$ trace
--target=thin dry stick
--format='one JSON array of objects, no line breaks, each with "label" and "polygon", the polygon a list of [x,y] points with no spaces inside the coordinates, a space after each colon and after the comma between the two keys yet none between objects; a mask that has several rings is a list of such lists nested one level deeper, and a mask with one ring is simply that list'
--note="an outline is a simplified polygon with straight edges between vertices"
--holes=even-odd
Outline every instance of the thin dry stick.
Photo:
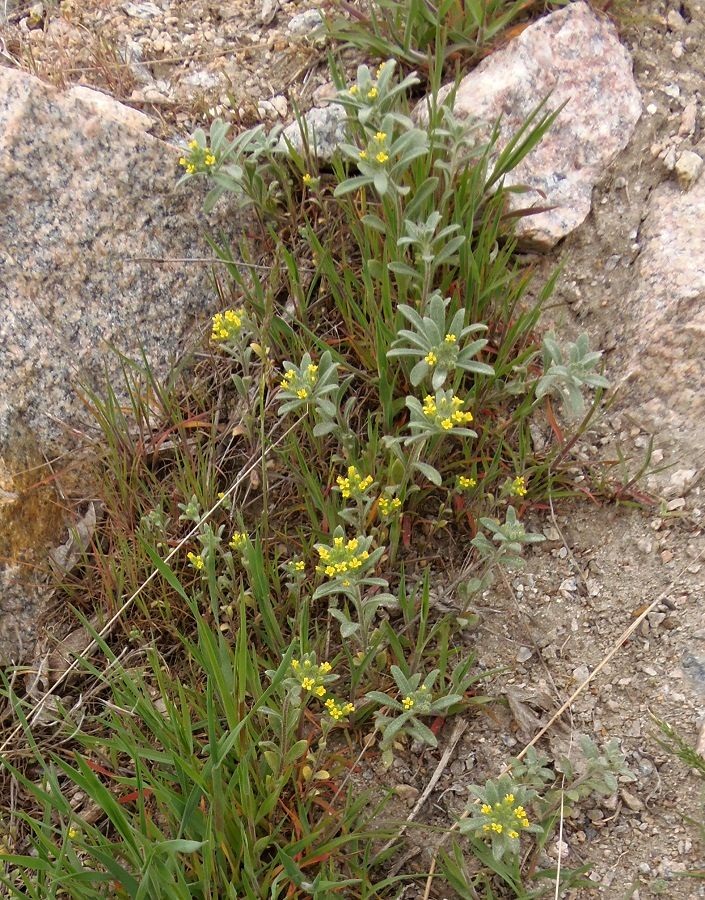
[{"label": "thin dry stick", "polygon": [[556,872],[556,878],[554,900],[559,900],[560,888],[560,878],[562,859],[562,854],[564,818],[564,796],[563,787],[564,789],[565,775],[562,779],[561,790],[560,817],[559,824],[558,849]]},{"label": "thin dry stick", "polygon": [[[117,611],[98,633],[97,638],[91,640],[81,653],[77,656],[64,672],[27,714],[27,721],[30,725],[36,718],[45,703],[80,665],[83,657],[92,652],[98,645],[98,638],[104,638],[109,634],[114,626],[145,588],[157,575],[159,570],[155,568],[145,580]],[[269,452],[281,443],[297,426],[302,419],[297,419],[278,439],[249,462],[230,486],[217,501],[201,518],[187,534],[170,552],[163,561],[167,564],[198,531],[201,526],[222,504],[226,497],[230,496],[250,473],[257,466],[265,459]],[[1,755],[22,731],[23,727],[20,722],[13,730],[0,746]],[[271,438],[276,425],[266,437]]]},{"label": "thin dry stick", "polygon": [[403,836],[409,825],[414,819],[435,787],[441,775],[447,766],[457,744],[468,726],[467,720],[461,718],[456,724],[448,743],[437,766],[423,792],[396,836],[388,841],[376,855],[376,859],[387,851]]},{"label": "thin dry stick", "polygon": [[[688,567],[692,565],[705,555],[705,548],[696,557],[684,566],[655,600],[645,608],[643,612],[626,628],[603,659],[554,714],[546,724],[522,750],[515,758],[520,760],[525,756],[529,749],[537,743],[606,666],[646,618],[667,595],[683,576],[686,572]],[[450,835],[458,829],[460,821],[468,817],[471,812],[468,808],[463,814],[453,825],[443,837],[436,848],[427,879],[426,885],[422,900],[429,900],[439,851]],[[508,764],[502,770],[500,775],[505,774],[511,769]]]}]

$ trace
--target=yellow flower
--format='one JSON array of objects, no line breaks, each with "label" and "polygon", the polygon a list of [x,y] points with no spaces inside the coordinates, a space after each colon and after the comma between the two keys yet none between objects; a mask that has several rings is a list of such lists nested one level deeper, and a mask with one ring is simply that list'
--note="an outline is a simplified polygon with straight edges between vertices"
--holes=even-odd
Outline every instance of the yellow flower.
[{"label": "yellow flower", "polygon": [[492,807],[488,804],[483,804],[481,807],[481,811],[482,813],[487,815],[491,813],[492,811]]},{"label": "yellow flower", "polygon": [[305,564],[303,560],[298,560],[300,561],[295,561],[293,564],[293,569],[298,572],[302,572],[305,568]]},{"label": "yellow flower", "polygon": [[387,138],[387,134],[384,132],[378,131],[375,136],[375,140],[379,143],[381,143],[385,142]]},{"label": "yellow flower", "polygon": [[193,139],[189,141],[188,146],[191,150],[195,150],[199,148],[199,146],[198,142],[194,139]]},{"label": "yellow flower", "polygon": [[371,476],[362,478],[355,466],[349,466],[347,470],[347,478],[341,475],[336,477],[336,482],[344,499],[357,498],[362,497],[372,484],[373,480]]},{"label": "yellow flower", "polygon": [[510,486],[510,493],[515,496],[522,497],[526,495],[527,491],[526,482],[524,476],[517,476],[512,482]]},{"label": "yellow flower", "polygon": [[456,335],[451,333],[447,333],[444,339],[444,343],[452,344],[456,343]]},{"label": "yellow flower", "polygon": [[359,151],[359,158],[363,160],[366,160],[368,156],[367,151],[363,149]]},{"label": "yellow flower", "polygon": [[205,166],[212,167],[216,162],[216,157],[211,153],[207,153],[204,159]]},{"label": "yellow flower", "polygon": [[329,698],[324,704],[327,712],[335,721],[338,721],[347,715],[354,712],[354,705],[351,703],[337,703],[333,698]]},{"label": "yellow flower", "polygon": [[393,498],[382,496],[379,500],[378,505],[380,512],[383,517],[389,517],[399,510],[401,507],[401,501],[398,497]]},{"label": "yellow flower", "polygon": [[376,154],[375,158],[378,163],[383,164],[387,162],[389,158],[388,153],[381,151]]},{"label": "yellow flower", "polygon": [[430,351],[423,360],[430,366],[434,366],[438,363],[438,358],[434,351]]},{"label": "yellow flower", "polygon": [[352,84],[348,90],[348,93],[354,96],[358,94],[359,90],[358,86],[356,84]]},{"label": "yellow flower", "polygon": [[294,658],[291,663],[291,673],[298,682],[303,690],[307,691],[320,698],[324,697],[326,693],[325,681],[334,680],[334,677],[327,679],[332,667],[327,661],[320,664],[315,664],[315,656],[307,654],[302,662]]},{"label": "yellow flower", "polygon": [[237,551],[242,550],[246,544],[248,539],[248,535],[243,532],[235,532],[232,536],[229,545],[230,548]]},{"label": "yellow flower", "polygon": [[371,100],[375,99],[378,95],[378,92],[377,87],[373,86],[367,93],[367,98]]},{"label": "yellow flower", "polygon": [[186,168],[187,174],[195,174],[196,170],[196,166],[192,163],[187,163]]},{"label": "yellow flower", "polygon": [[413,697],[407,696],[402,700],[402,704],[403,708],[407,711],[411,709],[415,704]]},{"label": "yellow flower", "polygon": [[308,398],[309,394],[309,389],[301,387],[296,392],[297,397],[302,400]]},{"label": "yellow flower", "polygon": [[230,309],[215,315],[212,320],[212,327],[211,340],[215,342],[223,342],[231,340],[239,334],[242,328],[244,317],[244,312],[242,308]]},{"label": "yellow flower", "polygon": [[68,833],[68,837],[70,840],[74,840],[79,834],[80,833],[78,828],[72,826],[72,827],[69,828]]},{"label": "yellow flower", "polygon": [[187,552],[187,558],[194,569],[198,570],[202,570],[204,567],[204,561],[203,557],[192,552]]},{"label": "yellow flower", "polygon": [[314,178],[310,173],[306,173],[303,177],[303,183],[308,186],[309,186],[313,183],[315,179]]}]

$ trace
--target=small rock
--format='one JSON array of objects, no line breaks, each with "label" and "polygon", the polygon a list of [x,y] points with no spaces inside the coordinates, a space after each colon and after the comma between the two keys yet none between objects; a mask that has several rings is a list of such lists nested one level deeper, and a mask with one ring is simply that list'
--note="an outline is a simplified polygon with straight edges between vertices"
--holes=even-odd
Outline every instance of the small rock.
[{"label": "small rock", "polygon": [[685,51],[683,45],[679,40],[673,46],[671,51],[673,59],[679,59],[683,56]]},{"label": "small rock", "polygon": [[665,153],[663,157],[663,163],[668,171],[674,171],[676,164],[676,151],[675,147],[671,146]]},{"label": "small rock", "polygon": [[626,807],[634,812],[644,810],[644,805],[642,801],[628,790],[622,789],[620,792],[620,796]]},{"label": "small rock", "polygon": [[565,596],[577,592],[578,588],[578,584],[576,578],[572,577],[564,579],[559,588],[560,593]]},{"label": "small rock", "polygon": [[533,650],[528,647],[522,646],[516,654],[515,658],[517,662],[522,663],[527,662],[531,658],[533,654]]},{"label": "small rock", "polygon": [[586,681],[589,677],[590,673],[589,669],[587,665],[583,664],[575,669],[572,674],[573,679],[577,682],[582,683]]},{"label": "small rock", "polygon": [[697,118],[697,103],[692,101],[687,104],[682,114],[678,134],[681,136],[687,136],[692,135],[695,129]]},{"label": "small rock", "polygon": [[675,9],[670,9],[666,19],[668,27],[671,31],[682,31],[686,26],[686,22],[679,12]]},{"label": "small rock", "polygon": [[270,24],[273,20],[278,10],[279,6],[278,0],[263,0],[260,10],[259,18],[259,22],[264,25]]},{"label": "small rock", "polygon": [[652,116],[656,114],[658,110],[658,106],[654,103],[650,103],[646,108],[647,113]]},{"label": "small rock", "polygon": [[129,17],[141,19],[156,18],[163,16],[162,10],[155,4],[146,0],[138,3],[127,2],[122,4],[122,9]]},{"label": "small rock", "polygon": [[317,9],[309,9],[292,17],[287,26],[288,33],[295,35],[310,35],[321,26],[324,20],[321,11]]},{"label": "small rock", "polygon": [[673,552],[669,550],[663,550],[661,553],[661,559],[664,564],[668,564],[673,560],[674,556]]},{"label": "small rock", "polygon": [[668,502],[666,505],[668,511],[673,511],[684,508],[686,504],[685,498],[681,497],[676,497]]},{"label": "small rock", "polygon": [[337,95],[338,91],[336,85],[332,82],[327,82],[314,89],[312,96],[313,104],[316,106],[322,106],[327,102],[333,100]]},{"label": "small rock", "polygon": [[[346,114],[342,107],[332,104],[324,107],[313,107],[304,117],[304,125],[308,138],[308,143],[311,148],[315,148],[318,159],[322,161],[329,161],[333,156],[339,144],[345,140],[345,130]],[[298,122],[294,122],[285,128],[282,134],[281,145],[283,149],[289,142],[297,152],[302,153],[305,145],[301,130]]]},{"label": "small rock", "polygon": [[700,176],[705,165],[705,161],[695,151],[686,150],[679,157],[675,165],[675,171],[680,185],[684,190],[688,190],[693,186]]}]

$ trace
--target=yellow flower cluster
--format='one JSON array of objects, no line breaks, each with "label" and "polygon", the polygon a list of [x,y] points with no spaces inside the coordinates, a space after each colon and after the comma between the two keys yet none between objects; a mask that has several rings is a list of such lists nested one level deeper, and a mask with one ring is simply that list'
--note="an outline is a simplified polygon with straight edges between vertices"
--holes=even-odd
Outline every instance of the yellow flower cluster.
[{"label": "yellow flower cluster", "polygon": [[312,390],[318,379],[318,366],[314,364],[309,364],[303,373],[299,373],[293,368],[287,370],[282,379],[280,386],[283,390],[293,394],[300,400],[306,400],[311,396]]},{"label": "yellow flower cluster", "polygon": [[390,517],[401,508],[401,500],[398,498],[391,498],[383,495],[379,500],[378,505],[380,513],[384,517]]},{"label": "yellow flower cluster", "polygon": [[402,704],[403,708],[407,711],[414,707],[415,701],[413,697],[407,696],[402,700]]},{"label": "yellow flower cluster", "polygon": [[244,532],[235,532],[232,536],[229,543],[229,547],[234,550],[239,551],[243,549],[246,544],[248,539],[248,535]]},{"label": "yellow flower cluster", "polygon": [[444,342],[447,344],[455,344],[457,341],[456,335],[451,333],[449,333],[445,335]]},{"label": "yellow flower cluster", "polygon": [[424,360],[428,365],[432,367],[436,365],[438,361],[438,357],[434,351],[430,351],[424,358]]},{"label": "yellow flower cluster", "polygon": [[459,475],[457,481],[457,488],[460,490],[468,490],[476,486],[477,482],[475,478],[462,475]]},{"label": "yellow flower cluster", "polygon": [[217,162],[217,158],[209,148],[201,147],[194,138],[188,144],[189,152],[188,156],[182,156],[179,160],[179,165],[184,168],[187,174],[192,175],[199,171],[206,172],[212,169]]},{"label": "yellow flower cluster", "polygon": [[310,173],[306,173],[303,177],[303,181],[304,185],[309,186],[315,181],[315,179]]},{"label": "yellow flower cluster", "polygon": [[360,542],[356,537],[345,542],[344,537],[334,537],[333,547],[327,547],[321,546],[316,548],[322,563],[315,568],[317,572],[322,573],[331,578],[337,578],[343,576],[343,586],[349,586],[351,582],[346,576],[360,569],[369,557],[369,551],[360,549]]},{"label": "yellow flower cluster", "polygon": [[187,552],[187,558],[194,569],[198,570],[202,570],[205,564],[203,557],[199,554],[195,554],[192,552]]},{"label": "yellow flower cluster", "polygon": [[510,493],[515,496],[522,497],[527,494],[527,490],[525,478],[521,476],[517,476],[512,482],[510,488]]},{"label": "yellow flower cluster", "polygon": [[231,309],[221,313],[217,313],[212,320],[212,327],[211,340],[215,342],[222,342],[227,341],[238,335],[242,327],[244,315],[244,309],[240,308],[235,310]]},{"label": "yellow flower cluster", "polygon": [[438,405],[434,396],[428,395],[423,400],[423,413],[432,423],[447,431],[457,426],[463,426],[473,421],[472,413],[462,411],[463,401],[455,395],[449,399],[443,398]]},{"label": "yellow flower cluster", "polygon": [[370,159],[370,153],[378,164],[383,165],[390,159],[386,142],[388,136],[386,132],[378,131],[375,135],[374,140],[368,148],[360,150],[358,155],[361,160],[365,160]]},{"label": "yellow flower cluster", "polygon": [[363,478],[358,471],[355,465],[347,467],[347,477],[341,476],[336,477],[336,482],[344,499],[349,499],[352,497],[361,497],[369,488],[373,482],[373,478],[370,476]]},{"label": "yellow flower cluster", "polygon": [[303,560],[298,560],[291,563],[291,567],[294,572],[303,572],[305,569],[305,564]]},{"label": "yellow flower cluster", "polygon": [[338,721],[353,712],[354,712],[354,706],[351,702],[343,703],[338,703],[332,698],[330,698],[325,701],[324,705],[329,715],[336,721]]},{"label": "yellow flower cluster", "polygon": [[323,697],[326,693],[326,689],[324,681],[324,676],[328,675],[331,671],[332,667],[329,662],[324,662],[317,665],[312,663],[310,659],[306,658],[302,662],[298,659],[292,659],[291,666],[292,671],[302,688],[318,697]]},{"label": "yellow flower cluster", "polygon": [[486,816],[491,817],[492,821],[483,824],[483,832],[493,832],[499,834],[506,833],[509,838],[514,839],[519,837],[518,829],[530,827],[530,823],[524,807],[520,805],[514,806],[515,798],[513,794],[507,793],[501,802],[496,803],[492,806],[486,803],[481,806],[481,812]]}]

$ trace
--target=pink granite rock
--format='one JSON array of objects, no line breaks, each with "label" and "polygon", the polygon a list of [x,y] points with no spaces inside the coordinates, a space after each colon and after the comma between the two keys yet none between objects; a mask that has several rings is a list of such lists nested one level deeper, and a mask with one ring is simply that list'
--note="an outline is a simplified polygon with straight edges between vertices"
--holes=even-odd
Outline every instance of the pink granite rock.
[{"label": "pink granite rock", "polygon": [[454,105],[456,115],[492,123],[501,115],[501,144],[515,133],[538,103],[550,94],[549,110],[566,103],[551,131],[507,180],[508,184],[526,184],[535,190],[511,197],[512,208],[553,205],[553,210],[523,219],[517,224],[522,243],[546,250],[577,227],[590,212],[592,189],[610,163],[627,144],[641,113],[641,97],[632,75],[632,62],[626,49],[620,43],[613,25],[605,18],[594,14],[585,2],[575,2],[529,26],[503,49],[493,53],[460,82]]},{"label": "pink granite rock", "polygon": [[22,72],[0,67],[0,476],[0,664],[21,659],[31,650],[37,618],[46,604],[48,589],[41,575],[49,547],[60,535],[57,498],[38,498],[36,489],[16,485],[8,473],[38,472],[43,453],[70,447],[74,430],[97,430],[76,389],[78,381],[100,391],[108,377],[120,396],[122,381],[120,360],[111,347],[139,361],[142,349],[159,378],[179,354],[182,339],[198,318],[211,311],[215,301],[207,266],[184,261],[212,255],[203,238],[202,195],[190,189],[174,193],[179,150],[144,133],[150,119],[84,87],[63,93]]},{"label": "pink granite rock", "polygon": [[631,355],[629,396],[632,412],[642,426],[661,437],[659,446],[673,446],[699,460],[705,445],[705,224],[705,179],[700,179],[689,192],[682,192],[675,182],[663,183],[651,193],[648,214],[639,234],[642,248],[639,260],[639,273],[633,296],[628,298],[622,314],[632,324],[626,337]]},{"label": "pink granite rock", "polygon": [[89,421],[74,386],[79,378],[98,388],[107,373],[119,384],[120,365],[110,346],[136,359],[142,347],[159,376],[179,352],[181,339],[198,316],[215,302],[207,266],[185,263],[184,258],[211,256],[202,237],[201,197],[191,190],[174,191],[179,150],[145,133],[147,118],[96,92],[71,90],[64,93],[23,72],[0,67],[0,395],[0,456],[18,421],[45,447],[66,437],[66,426],[84,428]]}]

